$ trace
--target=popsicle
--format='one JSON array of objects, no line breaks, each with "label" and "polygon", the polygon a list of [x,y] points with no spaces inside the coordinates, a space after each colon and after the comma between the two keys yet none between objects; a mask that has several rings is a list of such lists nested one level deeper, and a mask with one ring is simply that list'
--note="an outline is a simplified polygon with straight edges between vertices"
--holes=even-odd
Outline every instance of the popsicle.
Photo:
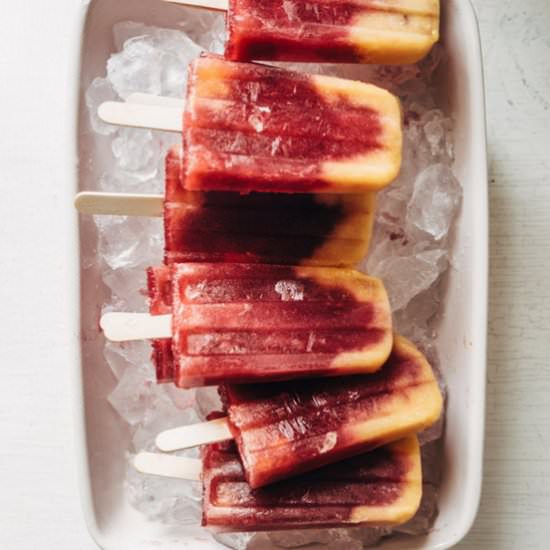
[{"label": "popsicle", "polygon": [[327,195],[321,194],[252,193],[245,195],[233,192],[191,192],[183,190],[182,169],[184,160],[180,148],[172,148],[166,159],[166,201],[164,206],[166,263],[197,261],[210,262],[270,263],[287,265],[354,266],[366,255],[371,235],[375,205],[375,193]]},{"label": "popsicle", "polygon": [[414,63],[426,55],[439,37],[439,0],[316,0],[312,1],[292,0],[167,0],[173,3],[196,5],[212,9],[227,11],[227,38],[225,57],[237,61],[264,60],[294,61],[397,64]]},{"label": "popsicle", "polygon": [[414,345],[402,337],[395,336],[392,354],[384,366],[375,373],[326,379],[302,380],[269,384],[237,385],[225,384],[219,389],[227,412],[227,417],[204,423],[168,430],[158,435],[156,442],[159,449],[167,451],[231,439],[236,441],[247,480],[253,489],[354,456],[429,427],[439,418],[442,410],[442,396],[433,372],[426,359]]},{"label": "popsicle", "polygon": [[328,527],[363,524],[382,526],[401,524],[411,518],[419,507],[422,490],[422,479],[419,448],[417,438],[413,436],[382,448],[264,488],[252,490],[246,481],[241,463],[235,449],[212,445],[203,447],[203,525],[234,530],[259,530]]},{"label": "popsicle", "polygon": [[385,90],[366,83],[319,75],[308,75],[261,65],[231,62],[212,55],[199,57],[191,65],[184,122],[183,142],[187,155],[184,171],[185,187],[190,190],[217,190],[287,192],[358,192],[381,189],[395,179],[400,169],[402,140],[400,107],[398,99]]},{"label": "popsicle", "polygon": [[[139,326],[140,315],[110,313],[102,316],[101,325],[108,338],[119,340],[150,338],[172,338],[172,352],[175,365],[175,384],[184,388],[218,384],[222,382],[245,383],[319,376],[334,376],[375,371],[383,365],[390,353],[393,339],[390,308],[387,295],[381,281],[353,270],[342,269],[250,264],[226,264],[186,263],[172,265],[172,316],[160,315],[145,319],[150,325],[144,328]],[[152,312],[158,312],[157,303],[165,298],[158,299],[162,285],[152,279],[170,277],[157,270],[149,270],[149,290],[152,294]]]},{"label": "popsicle", "polygon": [[[263,65],[231,62],[214,55],[203,55],[191,64],[183,120],[183,143],[186,156],[183,173],[184,186],[187,190],[212,191],[311,193],[359,193],[382,189],[396,178],[400,170],[402,141],[400,101],[387,91],[367,83],[320,75],[309,75]],[[182,130],[181,110],[172,107],[106,102],[99,107],[98,114],[104,121],[119,124],[176,131]]]},{"label": "popsicle", "polygon": [[243,61],[250,60],[273,60],[290,61],[398,64],[413,63],[424,57],[439,39],[439,0],[316,0],[312,1],[294,0],[229,0],[229,10],[227,20],[228,37],[225,54],[228,59]]},{"label": "popsicle", "polygon": [[422,478],[419,446],[416,437],[411,436],[370,452],[286,481],[254,490],[247,483],[234,444],[215,444],[202,447],[202,467],[199,460],[145,452],[137,455],[134,462],[136,468],[144,473],[195,480],[203,479],[203,526],[220,531],[251,531],[353,526],[395,526],[407,521],[417,512],[422,492]]}]

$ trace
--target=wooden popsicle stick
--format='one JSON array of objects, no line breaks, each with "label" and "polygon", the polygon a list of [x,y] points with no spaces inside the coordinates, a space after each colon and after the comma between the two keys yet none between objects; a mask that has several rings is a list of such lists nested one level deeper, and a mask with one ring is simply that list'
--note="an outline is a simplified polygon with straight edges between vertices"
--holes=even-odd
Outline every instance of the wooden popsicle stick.
[{"label": "wooden popsicle stick", "polygon": [[125,101],[127,103],[145,105],[152,105],[169,107],[181,109],[185,101],[181,98],[176,98],[138,92],[134,92],[128,96]]},{"label": "wooden popsicle stick", "polygon": [[120,193],[88,192],[81,192],[76,195],[74,203],[78,211],[85,214],[133,216],[154,217],[163,217],[163,205],[164,197],[161,195],[155,195]]},{"label": "wooden popsicle stick", "polygon": [[230,430],[227,418],[219,418],[214,420],[206,422],[184,426],[164,431],[158,434],[156,441],[156,446],[161,450],[167,452],[199,446],[205,444],[215,443],[234,439]]},{"label": "wooden popsicle stick", "polygon": [[228,4],[228,0],[164,0],[165,2],[175,4],[199,8],[206,9],[213,11],[220,11],[227,12],[229,7]]},{"label": "wooden popsicle stick", "polygon": [[181,132],[183,120],[183,108],[168,107],[163,105],[155,105],[139,103],[131,103],[111,101],[107,101],[102,103],[98,108],[98,115],[100,119],[107,123],[122,126],[177,132]]},{"label": "wooden popsicle stick", "polygon": [[193,481],[200,481],[202,469],[202,465],[201,460],[157,453],[143,452],[139,452],[134,458],[133,464],[136,470],[142,473],[188,480]]},{"label": "wooden popsicle stick", "polygon": [[104,333],[107,339],[116,342],[139,340],[145,339],[172,338],[171,315],[158,315],[154,316],[146,313],[136,313],[110,312],[103,315],[100,320],[100,326]]}]

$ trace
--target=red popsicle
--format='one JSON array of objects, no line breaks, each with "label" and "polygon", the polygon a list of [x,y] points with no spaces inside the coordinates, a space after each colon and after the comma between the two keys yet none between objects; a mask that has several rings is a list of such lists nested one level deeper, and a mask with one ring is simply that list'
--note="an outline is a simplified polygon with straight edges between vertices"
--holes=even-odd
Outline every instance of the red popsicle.
[{"label": "red popsicle", "polygon": [[166,161],[166,198],[164,208],[165,232],[165,263],[197,261],[206,262],[272,263],[290,265],[352,266],[363,258],[368,248],[374,215],[375,193],[340,195],[266,193],[252,193],[245,195],[233,192],[190,192],[183,189],[183,158],[180,147],[174,147],[169,152]]},{"label": "red popsicle", "polygon": [[418,508],[422,492],[422,479],[419,446],[416,437],[412,436],[397,442],[345,461],[334,464],[296,478],[258,489],[251,489],[245,479],[244,472],[233,444],[211,445],[203,447],[203,525],[225,531],[250,531],[334,527],[358,525],[380,526],[397,525],[405,522],[413,516]]},{"label": "red popsicle", "polygon": [[[391,318],[387,296],[380,281],[351,270],[245,264],[213,264],[190,263],[172,265],[172,281],[177,281],[172,295],[173,331],[172,351],[175,363],[175,383],[182,387],[218,384],[223,381],[236,382],[269,381],[305,377],[371,372],[382,366],[390,351],[392,343]],[[170,309],[169,299],[156,279],[169,280],[168,267],[149,269],[149,288],[153,313]],[[169,367],[156,365],[159,372],[169,371]]]},{"label": "red popsicle", "polygon": [[239,385],[223,385],[220,390],[227,409],[229,427],[237,443],[248,481],[252,487],[258,487],[341,460],[426,428],[439,418],[442,407],[442,397],[432,370],[425,358],[412,344],[403,338],[395,336],[393,352],[385,365],[376,373],[332,379],[302,380],[271,384]]},{"label": "red popsicle", "polygon": [[208,190],[310,193],[316,192],[353,193],[377,190],[389,184],[399,173],[402,145],[400,101],[387,91],[367,83],[320,75],[309,75],[261,65],[231,62],[217,56],[205,55],[191,63],[183,126],[183,141],[186,158],[184,169],[184,183],[186,190]]},{"label": "red popsicle", "polygon": [[227,21],[228,39],[226,46],[226,57],[236,61],[259,60],[279,60],[290,61],[366,63],[414,63],[426,55],[439,37],[439,0],[316,0],[312,1],[292,0],[229,0],[229,9]]}]

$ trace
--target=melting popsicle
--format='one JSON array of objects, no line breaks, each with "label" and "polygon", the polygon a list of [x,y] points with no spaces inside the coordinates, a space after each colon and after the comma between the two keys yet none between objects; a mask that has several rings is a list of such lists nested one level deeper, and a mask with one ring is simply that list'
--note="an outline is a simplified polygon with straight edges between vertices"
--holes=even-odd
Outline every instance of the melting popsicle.
[{"label": "melting popsicle", "polygon": [[227,12],[227,37],[225,57],[235,61],[267,60],[307,62],[400,64],[413,63],[424,57],[439,38],[439,26],[440,10],[439,0],[285,0],[167,0],[172,3],[194,5]]},{"label": "melting popsicle", "polygon": [[[355,271],[343,269],[246,264],[217,264],[188,263],[148,270],[148,281],[152,315],[172,310],[172,329],[164,335],[172,340],[174,382],[182,388],[218,384],[222,382],[238,383],[372,372],[380,368],[390,353],[393,339],[390,308],[386,292],[380,281]],[[158,372],[171,371],[168,367],[158,366],[170,358],[168,353],[159,354],[157,343],[155,357]],[[175,282],[170,302],[169,293],[165,290],[170,281]],[[102,326],[109,326],[104,315]]]},{"label": "melting popsicle", "polygon": [[261,65],[231,62],[214,55],[203,55],[191,64],[184,121],[183,144],[187,154],[184,170],[185,188],[191,190],[229,190],[243,192],[311,192],[354,193],[380,189],[397,177],[400,168],[402,140],[400,104],[397,98],[385,90],[366,83],[319,75],[309,75]]},{"label": "melting popsicle", "polygon": [[158,436],[156,443],[161,450],[170,451],[216,441],[235,439],[248,483],[254,488],[259,487],[357,455],[405,436],[424,430],[438,419],[442,410],[442,396],[433,372],[425,357],[406,339],[396,336],[392,353],[385,365],[375,373],[330,379],[298,380],[269,384],[237,385],[224,384],[220,389],[228,416],[209,422],[165,431]]},{"label": "melting popsicle", "polygon": [[396,178],[400,170],[402,142],[400,101],[387,91],[367,83],[320,75],[310,75],[257,64],[231,62],[215,55],[206,54],[191,63],[185,109],[181,109],[158,104],[144,105],[106,101],[98,108],[98,114],[105,122],[136,127],[181,131],[183,114],[183,143],[186,154],[183,173],[184,188],[193,191],[215,191],[294,193],[359,193],[380,190]]}]

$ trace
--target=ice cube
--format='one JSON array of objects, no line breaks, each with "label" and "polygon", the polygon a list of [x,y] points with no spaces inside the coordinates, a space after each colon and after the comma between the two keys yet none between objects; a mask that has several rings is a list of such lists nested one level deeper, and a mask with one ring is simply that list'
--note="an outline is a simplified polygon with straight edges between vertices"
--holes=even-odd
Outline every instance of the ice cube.
[{"label": "ice cube", "polygon": [[198,43],[205,49],[213,53],[216,53],[222,55],[224,54],[226,38],[226,26],[225,15],[218,13],[216,13],[212,21],[208,30],[204,34],[204,38],[198,40]]},{"label": "ice cube", "polygon": [[162,258],[161,233],[162,223],[161,219],[138,217],[112,216],[95,216],[94,219],[99,231],[99,241],[98,250],[100,255],[111,269],[127,268],[140,266],[144,267],[157,262]]},{"label": "ice cube", "polygon": [[138,451],[144,449],[153,444],[157,435],[162,431],[180,426],[199,422],[200,418],[192,407],[182,408],[175,408],[171,398],[168,394],[165,385],[156,385],[153,393],[153,399],[150,400],[142,418],[140,424],[133,437],[134,450]]},{"label": "ice cube", "polygon": [[148,130],[128,128],[120,128],[112,143],[112,148],[114,156],[120,167],[125,170],[138,173],[140,179],[151,179],[157,174],[157,160],[160,154],[160,149],[158,141],[154,139],[152,131]]},{"label": "ice cube", "polygon": [[104,350],[104,357],[111,368],[117,379],[120,379],[128,368],[133,368],[134,363],[144,357],[141,349],[138,351],[131,352],[131,348],[143,348],[143,342],[127,342],[123,343],[113,342],[106,340]]},{"label": "ice cube", "polygon": [[174,406],[180,409],[185,409],[195,406],[195,389],[183,389],[178,387],[171,383],[167,383],[163,384],[168,396],[171,400]]},{"label": "ice cube", "polygon": [[163,160],[163,154],[159,153],[157,160],[157,167],[151,177],[152,170],[130,172],[117,166],[111,172],[103,174],[99,180],[99,186],[101,190],[108,192],[122,192],[152,194],[153,193],[159,194],[164,192],[164,173],[162,169],[159,170],[160,161]]},{"label": "ice cube", "polygon": [[406,223],[408,232],[413,233],[414,227],[438,241],[446,237],[453,222],[461,202],[462,190],[460,185],[449,167],[443,164],[434,164],[422,171],[416,179],[413,194],[407,206]]},{"label": "ice cube", "polygon": [[106,101],[116,100],[117,96],[109,80],[104,78],[96,77],[91,83],[86,90],[85,99],[86,105],[88,109],[90,124],[93,130],[99,134],[104,135],[112,134],[116,131],[116,127],[112,125],[104,123],[98,116],[97,111],[100,104]]},{"label": "ice cube", "polygon": [[225,15],[220,13],[210,12],[203,10],[197,10],[192,8],[182,10],[185,16],[182,19],[180,26],[181,30],[192,40],[198,45],[209,52],[223,54],[225,45],[226,31]]},{"label": "ice cube", "polygon": [[388,292],[393,311],[398,311],[407,306],[414,297],[431,287],[445,270],[448,264],[447,252],[442,249],[426,250],[416,253],[413,248],[410,253],[402,256],[388,255],[374,266],[368,268],[370,273],[382,279]]},{"label": "ice cube", "polygon": [[153,41],[151,36],[129,38],[126,42],[122,51],[111,56],[107,63],[107,75],[115,90],[120,97],[126,99],[131,93],[140,92],[157,95],[161,95],[161,56]]},{"label": "ice cube", "polygon": [[123,47],[119,53],[112,55],[108,62],[107,69],[108,77],[117,93],[124,99],[134,92],[139,92],[183,98],[187,79],[187,65],[200,54],[203,49],[187,36],[175,30],[147,26],[131,22],[124,22],[115,26],[114,30],[115,42]]},{"label": "ice cube", "polygon": [[146,285],[142,266],[133,268],[123,268],[112,270],[107,270],[104,272],[103,279],[105,283],[110,289],[114,298],[123,303],[123,311],[145,312],[148,310],[144,287]]},{"label": "ice cube", "polygon": [[166,478],[138,473],[132,466],[132,457],[129,457],[129,464],[127,471],[125,484],[126,494],[130,503],[150,520],[164,523],[184,525],[189,524],[199,524],[201,515],[201,486],[200,482]]},{"label": "ice cube", "polygon": [[431,342],[436,336],[436,332],[433,325],[437,314],[441,305],[441,300],[438,289],[430,288],[418,294],[408,303],[407,307],[395,313],[394,318],[394,325],[397,332],[415,342],[415,344],[421,348],[424,353],[429,349]]},{"label": "ice cube", "polygon": [[140,366],[134,365],[130,368],[126,368],[113,392],[109,395],[108,400],[122,418],[130,425],[135,425],[142,420],[148,407],[149,407],[154,396],[156,383],[154,370],[151,364],[144,363]]},{"label": "ice cube", "polygon": [[164,95],[169,95],[182,98],[182,106],[187,81],[186,60],[182,56],[171,53],[164,53],[162,57],[161,74],[160,73],[161,83],[161,89]]}]

